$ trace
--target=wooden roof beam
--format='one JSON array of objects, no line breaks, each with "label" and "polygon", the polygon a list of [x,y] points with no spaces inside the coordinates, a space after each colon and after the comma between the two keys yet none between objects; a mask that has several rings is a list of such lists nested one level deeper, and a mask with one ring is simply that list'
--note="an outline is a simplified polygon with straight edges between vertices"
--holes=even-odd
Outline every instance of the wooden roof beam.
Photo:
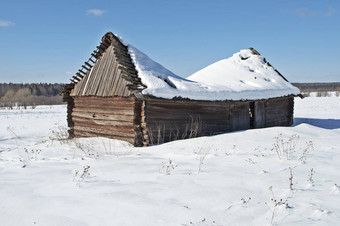
[{"label": "wooden roof beam", "polygon": [[92,68],[88,68],[84,65],[81,66],[81,67],[88,71]]},{"label": "wooden roof beam", "polygon": [[89,61],[90,61],[94,64],[97,62],[93,60],[92,57],[92,55],[89,59]]},{"label": "wooden roof beam", "polygon": [[111,45],[106,42],[102,42],[100,45],[105,47],[105,49],[109,47]]},{"label": "wooden roof beam", "polygon": [[122,78],[123,78],[128,81],[132,82],[136,84],[141,84],[141,79],[137,77],[138,78],[129,76],[123,75],[122,74]]},{"label": "wooden roof beam", "polygon": [[80,69],[78,71],[83,74],[86,75],[86,73]]},{"label": "wooden roof beam", "polygon": [[[98,59],[101,55],[102,57],[102,53],[98,51],[94,50],[93,53],[96,55],[98,56],[94,58]],[[93,56],[92,53],[91,55]]]},{"label": "wooden roof beam", "polygon": [[79,77],[73,76],[71,77],[78,81],[82,80],[78,78]]},{"label": "wooden roof beam", "polygon": [[107,46],[107,47],[111,45],[111,40],[106,38],[106,39],[101,42]]},{"label": "wooden roof beam", "polygon": [[102,52],[104,52],[106,49],[100,45],[96,47],[96,48]]},{"label": "wooden roof beam", "polygon": [[96,59],[100,58],[99,57],[97,54],[91,53],[92,54],[90,55]]},{"label": "wooden roof beam", "polygon": [[89,67],[90,68],[92,68],[94,66],[92,65],[87,62],[85,62],[85,65]]},{"label": "wooden roof beam", "polygon": [[119,65],[118,68],[119,69],[123,72],[128,72],[129,74],[129,75],[133,76],[134,74],[134,77],[138,77],[138,73],[136,69],[133,67],[128,67],[121,65]]},{"label": "wooden roof beam", "polygon": [[82,75],[78,72],[77,71],[76,75],[81,78],[85,77]]}]

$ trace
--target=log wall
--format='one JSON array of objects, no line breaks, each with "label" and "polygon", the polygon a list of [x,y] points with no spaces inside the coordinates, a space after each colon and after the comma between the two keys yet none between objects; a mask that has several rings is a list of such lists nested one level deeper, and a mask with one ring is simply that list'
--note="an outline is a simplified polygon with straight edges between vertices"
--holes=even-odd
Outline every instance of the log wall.
[{"label": "log wall", "polygon": [[271,99],[252,102],[247,101],[233,102],[216,102],[198,101],[153,99],[139,100],[134,97],[72,97],[73,102],[68,102],[71,113],[69,126],[75,137],[105,137],[127,141],[136,146],[146,146],[150,144],[156,144],[168,142],[174,140],[184,139],[202,136],[206,136],[233,131],[274,126],[288,126],[292,124],[293,118],[293,97]]},{"label": "log wall", "polygon": [[62,93],[63,99],[63,101],[67,103],[67,123],[69,128],[68,133],[69,131],[69,138],[73,138],[74,137],[74,133],[73,128],[74,124],[72,118],[72,114],[74,106],[74,100],[70,95],[70,91],[74,88],[74,84],[67,84],[64,89]]},{"label": "log wall", "polygon": [[292,125],[293,121],[294,99],[293,97],[287,97],[283,98],[274,98],[274,99],[255,101],[255,128],[262,128],[276,126],[288,126]]},{"label": "log wall", "polygon": [[249,109],[249,102],[214,102],[192,101],[184,101],[162,100],[153,99],[151,100],[145,100],[143,104],[141,125],[144,132],[144,141],[148,144],[162,143],[174,140],[190,138],[200,136],[207,136],[227,132],[238,130],[247,129],[250,127]]},{"label": "log wall", "polygon": [[140,146],[140,137],[137,141],[136,137],[140,136],[139,129],[140,121],[140,114],[135,114],[140,112],[140,105],[136,105],[136,100],[132,97],[127,98],[121,97],[74,97],[74,105],[72,114],[73,125],[73,129],[75,137],[105,137],[123,140],[128,142],[136,146]]}]

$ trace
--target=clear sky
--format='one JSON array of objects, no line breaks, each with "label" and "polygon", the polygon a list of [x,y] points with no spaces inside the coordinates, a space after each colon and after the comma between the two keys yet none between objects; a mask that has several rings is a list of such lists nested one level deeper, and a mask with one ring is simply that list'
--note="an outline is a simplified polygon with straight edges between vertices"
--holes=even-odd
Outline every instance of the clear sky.
[{"label": "clear sky", "polygon": [[166,0],[126,0],[122,1],[108,0],[52,0],[27,0],[23,1],[11,0],[0,0],[0,82],[68,82],[70,78],[90,56],[104,34],[109,31],[120,35],[127,41],[145,53],[154,60],[181,76],[186,77],[216,61],[227,58],[241,49],[253,47],[257,50],[291,82],[321,82],[340,81],[340,0],[270,0],[266,1],[243,0],[239,1],[233,0]]}]

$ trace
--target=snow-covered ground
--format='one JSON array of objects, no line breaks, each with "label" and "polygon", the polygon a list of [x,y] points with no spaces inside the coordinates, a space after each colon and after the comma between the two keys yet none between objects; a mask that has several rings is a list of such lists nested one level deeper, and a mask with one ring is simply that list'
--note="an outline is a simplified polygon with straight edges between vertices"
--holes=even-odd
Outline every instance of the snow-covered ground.
[{"label": "snow-covered ground", "polygon": [[124,142],[100,138],[63,140],[66,124],[66,106],[40,106],[35,109],[19,110],[0,110],[0,225],[174,225],[337,225],[340,221],[340,148],[338,144],[340,139],[340,99],[335,97],[319,98],[310,97],[303,99],[296,99],[294,125],[290,127],[279,127],[242,131],[214,136],[185,140],[144,148],[134,148]]}]

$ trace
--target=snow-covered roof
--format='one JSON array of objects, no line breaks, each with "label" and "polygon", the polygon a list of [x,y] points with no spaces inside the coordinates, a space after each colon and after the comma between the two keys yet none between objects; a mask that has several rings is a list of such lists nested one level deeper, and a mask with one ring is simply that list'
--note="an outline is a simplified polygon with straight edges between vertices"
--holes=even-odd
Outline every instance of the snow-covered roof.
[{"label": "snow-covered roof", "polygon": [[293,95],[298,95],[300,91],[283,78],[266,60],[253,49],[245,49],[238,52],[228,59],[224,59],[208,66],[190,76],[185,79],[175,74],[151,59],[145,54],[121,38],[123,44],[127,46],[130,55],[143,84],[148,87],[142,91],[142,94],[169,99],[176,97],[188,98],[194,100],[246,100],[265,99]]}]

